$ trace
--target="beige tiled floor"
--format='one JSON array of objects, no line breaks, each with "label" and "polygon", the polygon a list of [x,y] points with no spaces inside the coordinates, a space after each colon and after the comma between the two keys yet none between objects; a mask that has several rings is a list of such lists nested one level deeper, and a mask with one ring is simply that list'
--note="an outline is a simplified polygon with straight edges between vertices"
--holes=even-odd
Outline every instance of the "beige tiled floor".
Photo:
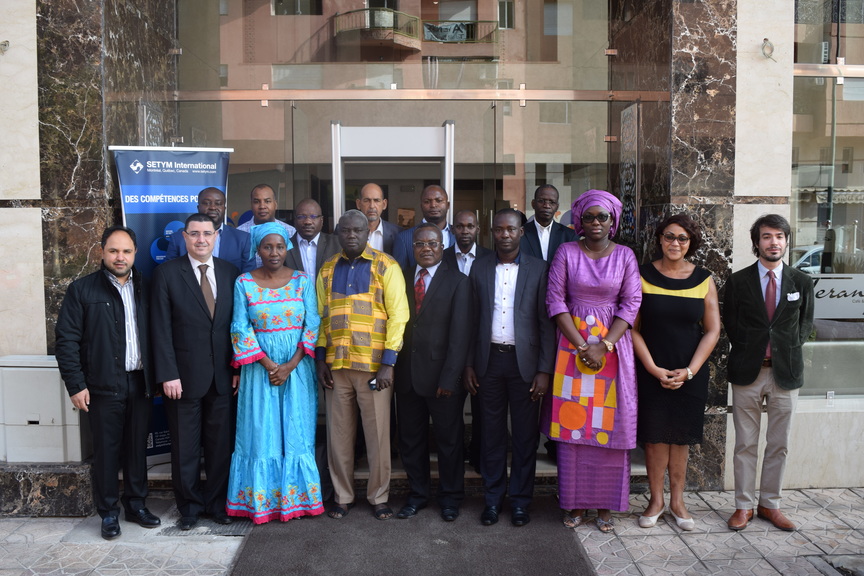
[{"label": "beige tiled floor", "polygon": [[[654,529],[639,529],[637,520],[646,503],[645,495],[632,495],[630,512],[616,514],[616,533],[604,535],[590,522],[574,530],[574,535],[586,549],[598,574],[666,575],[670,574],[839,575],[829,564],[843,556],[851,556],[864,566],[864,489],[790,490],[784,494],[784,509],[799,526],[798,532],[784,533],[756,518],[745,531],[734,533],[726,529],[726,520],[731,512],[732,494],[721,492],[691,492],[686,495],[689,510],[698,523],[691,533],[679,530],[671,516],[663,516]],[[99,537],[99,517],[80,519],[50,518],[0,518],[0,576],[71,574],[75,575],[212,576],[229,574],[234,560],[251,525],[243,520],[229,527],[233,535],[224,535],[224,528],[203,520],[193,531],[181,532],[173,525],[179,517],[170,499],[164,495],[148,499],[149,507],[163,518],[163,526],[149,531],[121,520],[122,537],[108,543]],[[518,534],[542,537],[542,533],[527,531]]]}]

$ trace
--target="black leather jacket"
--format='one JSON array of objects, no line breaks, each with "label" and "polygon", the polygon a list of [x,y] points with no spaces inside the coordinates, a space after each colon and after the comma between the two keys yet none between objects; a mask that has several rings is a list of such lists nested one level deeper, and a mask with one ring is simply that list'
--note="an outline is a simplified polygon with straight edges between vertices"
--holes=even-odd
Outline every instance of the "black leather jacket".
[{"label": "black leather jacket", "polygon": [[[55,356],[69,395],[74,395],[87,388],[91,395],[117,395],[120,381],[126,377],[125,362],[125,320],[123,304],[117,289],[110,281],[105,270],[101,269],[72,283],[66,293],[55,329],[56,343]],[[145,278],[133,266],[134,294],[142,364],[144,369],[146,397],[150,397],[153,390],[149,333],[149,305]]]}]

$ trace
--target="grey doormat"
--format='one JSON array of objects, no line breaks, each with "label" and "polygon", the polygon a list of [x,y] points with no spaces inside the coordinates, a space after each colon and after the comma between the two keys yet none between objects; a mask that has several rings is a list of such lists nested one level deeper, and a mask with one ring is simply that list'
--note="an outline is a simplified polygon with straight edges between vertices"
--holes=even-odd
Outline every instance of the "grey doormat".
[{"label": "grey doormat", "polygon": [[[579,576],[596,574],[575,532],[563,527],[557,503],[553,495],[535,498],[530,510],[531,523],[518,529],[510,524],[509,509],[506,505],[498,524],[485,528],[478,519],[483,508],[482,497],[469,498],[462,504],[460,517],[450,524],[441,520],[437,505],[431,505],[410,519],[380,521],[374,518],[368,503],[360,503],[342,520],[321,516],[255,526],[246,538],[233,570],[233,576],[259,576],[263,574],[289,574],[318,575],[349,574],[353,576],[386,574],[419,576],[444,575],[556,575]],[[402,503],[401,499],[390,503],[395,513]]]}]

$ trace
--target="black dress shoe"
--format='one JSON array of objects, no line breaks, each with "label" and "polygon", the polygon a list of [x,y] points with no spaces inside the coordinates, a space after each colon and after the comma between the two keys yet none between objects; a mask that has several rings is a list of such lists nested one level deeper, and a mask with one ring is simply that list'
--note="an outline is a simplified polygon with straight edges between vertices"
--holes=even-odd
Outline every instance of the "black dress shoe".
[{"label": "black dress shoe", "polygon": [[459,514],[459,509],[455,507],[444,507],[441,511],[441,517],[444,521],[449,522],[455,521]]},{"label": "black dress shoe", "polygon": [[127,510],[125,516],[125,521],[136,523],[145,528],[153,528],[161,525],[161,520],[153,514],[145,507],[135,511],[131,511]]},{"label": "black dress shoe", "polygon": [[211,519],[216,523],[222,525],[229,525],[233,523],[233,519],[223,512],[219,514],[211,514]]},{"label": "black dress shoe", "polygon": [[514,526],[520,527],[525,525],[530,522],[530,517],[525,508],[515,507],[512,509],[511,522]]},{"label": "black dress shoe", "polygon": [[109,540],[115,538],[121,534],[121,531],[118,518],[117,516],[107,516],[102,519],[101,528],[101,535],[104,539]]},{"label": "black dress shoe", "polygon": [[178,523],[179,530],[187,531],[195,527],[198,521],[198,518],[194,516],[182,516]]},{"label": "black dress shoe", "polygon": [[499,510],[498,506],[486,506],[483,511],[480,518],[481,522],[484,526],[490,526],[498,522]]},{"label": "black dress shoe", "polygon": [[425,505],[419,505],[407,504],[402,507],[396,515],[397,519],[407,519],[417,515],[417,514],[421,509],[425,508]]}]

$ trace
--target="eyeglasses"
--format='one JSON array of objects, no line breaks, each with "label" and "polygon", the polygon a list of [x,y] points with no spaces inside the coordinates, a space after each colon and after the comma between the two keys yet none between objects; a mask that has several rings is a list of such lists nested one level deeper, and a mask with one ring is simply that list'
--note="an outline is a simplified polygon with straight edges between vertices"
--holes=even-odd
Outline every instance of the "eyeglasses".
[{"label": "eyeglasses", "polygon": [[215,235],[215,231],[195,231],[191,232],[183,232],[187,235],[192,238],[197,239],[201,237],[208,238],[208,239]]},{"label": "eyeglasses", "polygon": [[689,237],[683,234],[677,236],[672,233],[666,233],[662,236],[666,242],[671,243],[677,240],[681,245],[689,243],[690,239]]},{"label": "eyeglasses", "polygon": [[322,218],[322,215],[314,215],[299,214],[295,215],[295,220],[299,222],[305,221],[306,220],[310,220],[315,221],[320,218]]},{"label": "eyeglasses", "polygon": [[436,249],[443,244],[436,241],[425,242],[419,241],[413,242],[413,247],[420,249],[427,247],[433,249]]},{"label": "eyeglasses", "polygon": [[549,199],[534,199],[533,201],[538,204],[540,205],[547,206],[556,206],[558,205],[558,201],[553,200]]},{"label": "eyeglasses", "polygon": [[602,213],[595,214],[585,213],[581,216],[581,220],[583,224],[588,224],[592,222],[596,219],[599,223],[605,223],[610,217],[610,213],[600,212]]}]

